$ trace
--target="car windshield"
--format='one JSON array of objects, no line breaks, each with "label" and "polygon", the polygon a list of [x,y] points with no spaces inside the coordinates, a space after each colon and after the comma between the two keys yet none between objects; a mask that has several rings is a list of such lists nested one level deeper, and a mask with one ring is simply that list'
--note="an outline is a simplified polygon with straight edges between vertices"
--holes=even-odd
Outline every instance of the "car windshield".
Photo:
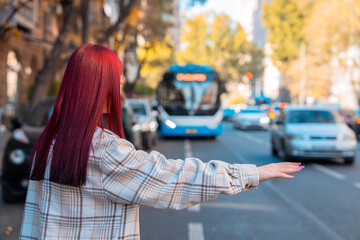
[{"label": "car windshield", "polygon": [[241,113],[250,114],[263,113],[263,111],[262,110],[258,110],[254,109],[253,110],[247,109],[246,110],[242,110]]},{"label": "car windshield", "polygon": [[130,104],[132,109],[134,113],[134,114],[141,115],[146,115],[146,110],[144,104],[138,103],[132,103]]},{"label": "car windshield", "polygon": [[337,123],[338,119],[334,115],[332,112],[324,110],[295,110],[289,112],[288,121],[290,123]]},{"label": "car windshield", "polygon": [[55,101],[43,101],[39,103],[34,110],[29,116],[27,120],[27,124],[32,126],[36,126],[40,127],[41,126],[45,126],[50,118],[53,112],[53,106]]}]

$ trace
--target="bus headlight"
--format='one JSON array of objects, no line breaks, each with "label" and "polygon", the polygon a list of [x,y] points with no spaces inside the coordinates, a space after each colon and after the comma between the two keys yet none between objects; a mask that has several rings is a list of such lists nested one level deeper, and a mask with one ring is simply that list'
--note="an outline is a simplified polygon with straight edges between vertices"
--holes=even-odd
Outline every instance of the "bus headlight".
[{"label": "bus headlight", "polygon": [[11,162],[12,163],[16,165],[18,165],[24,163],[25,159],[25,154],[22,150],[18,149],[11,151],[9,157],[9,158]]},{"label": "bus headlight", "polygon": [[217,123],[211,123],[213,124],[209,124],[208,127],[211,129],[216,129],[218,125]]},{"label": "bus headlight", "polygon": [[174,129],[176,128],[176,124],[172,121],[168,119],[168,120],[165,121],[165,123],[169,128]]}]

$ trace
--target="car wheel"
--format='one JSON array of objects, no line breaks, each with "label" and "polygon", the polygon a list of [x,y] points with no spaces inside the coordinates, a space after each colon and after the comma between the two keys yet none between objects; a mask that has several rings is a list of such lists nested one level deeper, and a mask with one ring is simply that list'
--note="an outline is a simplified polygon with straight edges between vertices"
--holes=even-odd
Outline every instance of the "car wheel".
[{"label": "car wheel", "polygon": [[292,160],[290,156],[287,154],[284,146],[282,146],[281,149],[278,150],[278,155],[281,160],[281,161],[286,162],[288,162]]},{"label": "car wheel", "polygon": [[152,146],[156,146],[157,144],[158,139],[158,135],[159,134],[155,133],[153,138],[152,141]]},{"label": "car wheel", "polygon": [[353,164],[355,160],[356,157],[354,156],[355,157],[350,157],[344,158],[344,163],[347,164]]},{"label": "car wheel", "polygon": [[17,198],[13,196],[9,190],[7,190],[3,185],[2,188],[2,197],[4,202],[7,203],[12,203],[16,202]]},{"label": "car wheel", "polygon": [[277,150],[273,139],[271,142],[271,154],[274,156],[278,156],[278,150]]},{"label": "car wheel", "polygon": [[150,145],[150,140],[149,139],[145,139],[147,140],[143,142],[143,146],[144,150],[149,150],[151,148]]}]

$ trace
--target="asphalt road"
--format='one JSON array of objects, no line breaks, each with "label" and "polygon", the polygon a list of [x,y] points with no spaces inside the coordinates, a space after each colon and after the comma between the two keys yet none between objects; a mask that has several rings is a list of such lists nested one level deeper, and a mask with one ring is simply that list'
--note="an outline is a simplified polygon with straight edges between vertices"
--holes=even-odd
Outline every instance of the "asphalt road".
[{"label": "asphalt road", "polygon": [[[259,190],[252,190],[241,193],[235,196],[221,196],[216,200],[182,211],[141,208],[140,213],[140,226],[142,239],[161,240],[191,240],[256,239],[295,239],[360,239],[360,159],[353,165],[343,165],[338,158],[324,162],[303,162],[305,168],[302,172],[295,174],[295,178],[290,180],[278,179],[259,184]],[[250,163],[261,165],[280,161],[270,155],[269,134],[265,131],[238,131],[233,129],[231,123],[225,123],[223,134],[215,140],[203,139],[160,139],[157,149],[169,158],[181,158],[193,156],[206,161],[214,159],[226,161],[230,163]],[[0,239],[17,239],[20,228],[23,208],[23,204],[5,204],[0,201]],[[8,237],[6,233],[9,226],[13,229]],[[360,156],[360,149],[358,145],[358,156]]]}]

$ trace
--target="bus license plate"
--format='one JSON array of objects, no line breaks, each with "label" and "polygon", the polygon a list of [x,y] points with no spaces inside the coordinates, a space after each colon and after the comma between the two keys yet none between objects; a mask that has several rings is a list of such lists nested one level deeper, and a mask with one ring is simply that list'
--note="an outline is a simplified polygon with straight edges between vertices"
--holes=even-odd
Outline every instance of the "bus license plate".
[{"label": "bus license plate", "polygon": [[186,129],[186,133],[189,134],[196,134],[198,132],[197,129]]}]

